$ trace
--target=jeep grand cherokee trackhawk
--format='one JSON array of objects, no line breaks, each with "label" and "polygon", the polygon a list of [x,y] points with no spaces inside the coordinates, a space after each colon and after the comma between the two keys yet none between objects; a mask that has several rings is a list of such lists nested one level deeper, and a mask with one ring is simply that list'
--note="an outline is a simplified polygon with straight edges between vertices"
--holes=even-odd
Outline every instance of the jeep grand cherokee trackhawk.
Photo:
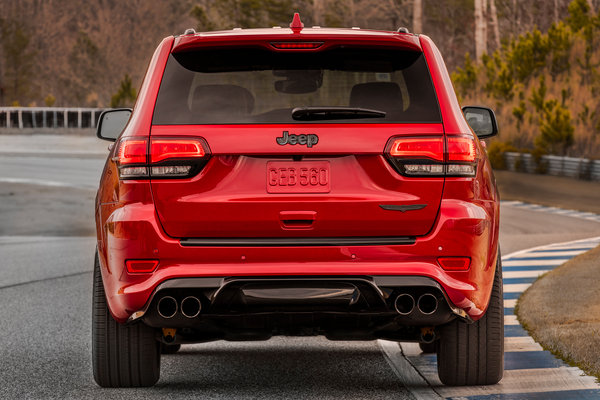
[{"label": "jeep grand cherokee trackhawk", "polygon": [[275,335],[323,335],[332,340],[386,340],[420,342],[423,350],[437,353],[439,378],[448,385],[474,385],[498,383],[503,374],[503,314],[501,268],[498,245],[499,202],[494,177],[480,139],[498,133],[493,111],[482,107],[460,108],[440,52],[427,36],[408,33],[343,29],[305,28],[296,14],[290,28],[248,29],[202,33],[189,30],[182,35],[163,39],[152,58],[133,111],[122,109],[103,113],[97,136],[115,141],[102,174],[96,204],[97,247],[93,296],[93,369],[96,382],[103,387],[151,386],[159,379],[161,353],[177,351],[182,344],[220,340],[266,340]]}]

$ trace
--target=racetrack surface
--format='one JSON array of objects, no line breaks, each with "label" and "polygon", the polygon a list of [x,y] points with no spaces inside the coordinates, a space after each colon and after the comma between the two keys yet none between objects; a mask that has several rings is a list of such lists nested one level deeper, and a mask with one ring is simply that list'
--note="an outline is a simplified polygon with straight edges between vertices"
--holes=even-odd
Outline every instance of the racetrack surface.
[{"label": "racetrack surface", "polygon": [[[378,342],[331,342],[321,338],[277,338],[264,342],[243,343],[217,342],[183,347],[180,353],[163,357],[160,381],[156,387],[136,390],[108,390],[97,387],[93,381],[91,369],[91,294],[93,255],[95,240],[93,236],[93,196],[103,162],[97,157],[82,156],[69,158],[73,163],[66,162],[55,154],[46,155],[38,152],[26,156],[15,154],[0,155],[0,217],[0,269],[0,319],[2,359],[0,366],[0,398],[114,398],[118,399],[175,398],[382,398],[413,399],[411,381],[390,365]],[[582,218],[529,209],[507,203],[502,205],[501,244],[504,254],[539,245],[591,237],[600,235],[600,223]],[[61,190],[48,194],[37,180],[57,182]],[[6,216],[22,209],[20,218]],[[26,207],[36,200],[34,209]],[[63,207],[65,200],[74,202]]]}]

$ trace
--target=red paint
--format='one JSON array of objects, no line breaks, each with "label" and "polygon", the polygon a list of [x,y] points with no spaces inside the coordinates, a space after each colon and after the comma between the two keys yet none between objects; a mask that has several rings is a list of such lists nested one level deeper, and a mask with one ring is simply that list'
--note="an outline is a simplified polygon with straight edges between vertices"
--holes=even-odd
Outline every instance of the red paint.
[{"label": "red paint", "polygon": [[301,21],[299,13],[294,13],[293,19],[291,23],[290,22],[290,27],[294,33],[300,33],[304,27],[304,25]]}]

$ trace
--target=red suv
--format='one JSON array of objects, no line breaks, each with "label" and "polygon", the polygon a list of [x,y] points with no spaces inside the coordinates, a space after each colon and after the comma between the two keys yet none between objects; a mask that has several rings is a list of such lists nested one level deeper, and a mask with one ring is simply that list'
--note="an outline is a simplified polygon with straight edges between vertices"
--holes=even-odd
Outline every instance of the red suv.
[{"label": "red suv", "polygon": [[111,110],[102,114],[97,136],[114,142],[102,175],[96,202],[97,249],[93,301],[93,364],[96,383],[108,387],[150,386],[159,380],[160,353],[177,351],[181,344],[219,340],[266,340],[275,335],[323,335],[332,340],[387,340],[420,342],[424,351],[437,352],[439,377],[446,385],[496,384],[503,374],[503,311],[501,270],[498,245],[499,202],[493,173],[480,138],[496,135],[497,127],[493,111],[483,107],[460,108],[440,52],[427,36],[408,33],[344,29],[304,28],[297,15],[289,28],[251,29],[198,33],[192,31],[162,40],[151,60],[134,110]]}]

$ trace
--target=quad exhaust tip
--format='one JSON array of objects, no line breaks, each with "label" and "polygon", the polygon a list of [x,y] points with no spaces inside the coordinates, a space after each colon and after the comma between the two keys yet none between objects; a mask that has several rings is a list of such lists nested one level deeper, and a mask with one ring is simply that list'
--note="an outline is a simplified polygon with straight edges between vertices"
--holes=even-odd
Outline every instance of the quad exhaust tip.
[{"label": "quad exhaust tip", "polygon": [[413,310],[415,306],[415,301],[413,296],[407,293],[403,293],[398,296],[395,301],[394,304],[396,311],[401,315],[406,315],[410,314]]},{"label": "quad exhaust tip", "polygon": [[426,315],[431,315],[437,310],[438,306],[438,299],[434,295],[429,293],[425,293],[419,297],[417,302],[417,306],[420,312]]},{"label": "quad exhaust tip", "polygon": [[178,308],[177,302],[174,297],[169,296],[165,296],[158,301],[157,310],[160,316],[167,319],[174,317],[177,312]]},{"label": "quad exhaust tip", "polygon": [[200,300],[196,297],[192,296],[188,296],[181,301],[181,311],[184,316],[188,318],[194,318],[200,314],[201,308],[201,304]]}]

